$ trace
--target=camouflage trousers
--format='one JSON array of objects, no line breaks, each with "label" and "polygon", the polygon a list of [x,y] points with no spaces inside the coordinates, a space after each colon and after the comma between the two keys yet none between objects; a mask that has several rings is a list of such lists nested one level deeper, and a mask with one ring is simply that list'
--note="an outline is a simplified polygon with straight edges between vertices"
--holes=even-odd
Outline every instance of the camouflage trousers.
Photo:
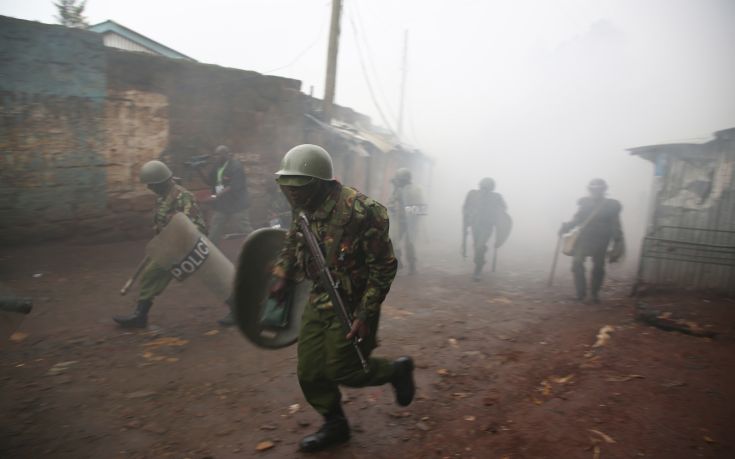
[{"label": "camouflage trousers", "polygon": [[391,381],[394,372],[392,363],[386,359],[369,357],[371,352],[376,346],[378,318],[370,321],[371,336],[362,341],[361,349],[369,364],[369,371],[365,372],[351,342],[345,339],[346,332],[333,309],[317,309],[309,303],[303,314],[298,342],[298,380],[305,398],[312,407],[323,416],[337,411],[341,405],[341,394],[339,386],[360,387],[383,385]]},{"label": "camouflage trousers", "polygon": [[140,276],[140,284],[139,301],[152,300],[163,292],[171,281],[172,277],[171,273],[169,271],[162,268],[153,261],[149,261]]}]

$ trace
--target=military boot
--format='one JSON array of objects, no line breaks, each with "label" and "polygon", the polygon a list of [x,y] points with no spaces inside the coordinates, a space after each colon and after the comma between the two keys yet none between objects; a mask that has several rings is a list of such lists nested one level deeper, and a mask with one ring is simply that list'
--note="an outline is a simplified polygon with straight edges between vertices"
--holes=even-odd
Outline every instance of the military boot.
[{"label": "military boot", "polygon": [[331,413],[324,416],[325,422],[318,431],[303,438],[300,443],[299,450],[305,452],[314,452],[322,450],[331,446],[345,442],[350,439],[350,427],[344,414],[341,407]]},{"label": "military boot", "polygon": [[130,316],[116,316],[112,318],[123,328],[145,328],[147,325],[147,319],[148,313],[153,304],[152,300],[139,300],[135,310]]},{"label": "military boot", "polygon": [[413,400],[415,393],[415,384],[413,375],[414,367],[413,360],[409,357],[405,356],[399,358],[393,362],[394,371],[394,375],[391,381],[395,391],[396,403],[402,406],[408,406]]}]

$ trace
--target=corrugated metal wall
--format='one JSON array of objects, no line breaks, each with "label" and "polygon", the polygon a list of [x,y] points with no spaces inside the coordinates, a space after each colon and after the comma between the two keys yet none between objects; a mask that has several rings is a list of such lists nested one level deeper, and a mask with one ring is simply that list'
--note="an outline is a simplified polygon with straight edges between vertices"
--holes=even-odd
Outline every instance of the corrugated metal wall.
[{"label": "corrugated metal wall", "polygon": [[735,292],[735,143],[730,139],[717,139],[706,144],[692,146],[691,151],[667,154],[665,148],[655,156],[657,175],[657,186],[652,219],[648,234],[644,242],[639,280],[644,283],[721,290],[731,294]]},{"label": "corrugated metal wall", "polygon": [[158,54],[134,42],[114,33],[105,33],[103,39],[106,46],[120,49],[128,51],[133,51],[142,52],[150,54]]}]

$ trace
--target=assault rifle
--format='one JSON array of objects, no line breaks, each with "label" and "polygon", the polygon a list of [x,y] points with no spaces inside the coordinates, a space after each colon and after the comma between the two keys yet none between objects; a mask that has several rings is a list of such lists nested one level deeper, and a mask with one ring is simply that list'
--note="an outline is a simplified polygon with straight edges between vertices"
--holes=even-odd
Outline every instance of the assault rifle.
[{"label": "assault rifle", "polygon": [[[327,292],[341,322],[346,332],[349,333],[352,327],[352,319],[351,315],[345,306],[337,289],[338,285],[332,277],[319,244],[315,236],[310,229],[310,224],[308,219],[304,212],[300,212],[299,215],[298,225],[304,237],[308,250],[311,255],[318,272],[320,281],[322,286]],[[369,366],[359,346],[361,340],[356,336],[352,338],[352,343],[361,362],[362,367],[367,374],[369,371]]]},{"label": "assault rifle", "polygon": [[207,163],[211,155],[209,154],[204,154],[200,155],[191,156],[189,160],[184,162],[184,165],[194,168],[198,168]]}]

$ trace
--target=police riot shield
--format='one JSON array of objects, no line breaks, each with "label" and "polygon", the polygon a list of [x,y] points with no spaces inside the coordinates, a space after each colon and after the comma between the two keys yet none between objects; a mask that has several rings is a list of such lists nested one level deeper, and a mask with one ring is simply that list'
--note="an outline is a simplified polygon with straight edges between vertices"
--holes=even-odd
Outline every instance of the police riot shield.
[{"label": "police riot shield", "polygon": [[154,262],[161,267],[168,270],[176,280],[183,281],[190,277],[199,279],[220,301],[225,302],[231,297],[233,280],[235,275],[235,268],[233,264],[207,237],[200,233],[198,229],[184,213],[176,213],[162,231],[146,245],[146,254]]},{"label": "police riot shield", "polygon": [[268,297],[270,286],[273,281],[272,270],[285,241],[286,230],[271,228],[262,228],[251,233],[244,243],[239,258],[234,288],[235,297],[234,318],[240,330],[248,340],[261,347],[275,349],[292,345],[297,341],[302,313],[308,301],[312,283],[308,280],[295,284],[288,293],[284,302],[278,303]]},{"label": "police riot shield", "polygon": [[496,224],[495,248],[500,248],[507,240],[511,232],[513,224],[512,220],[510,216],[507,212],[503,211],[498,214],[498,218]]}]

